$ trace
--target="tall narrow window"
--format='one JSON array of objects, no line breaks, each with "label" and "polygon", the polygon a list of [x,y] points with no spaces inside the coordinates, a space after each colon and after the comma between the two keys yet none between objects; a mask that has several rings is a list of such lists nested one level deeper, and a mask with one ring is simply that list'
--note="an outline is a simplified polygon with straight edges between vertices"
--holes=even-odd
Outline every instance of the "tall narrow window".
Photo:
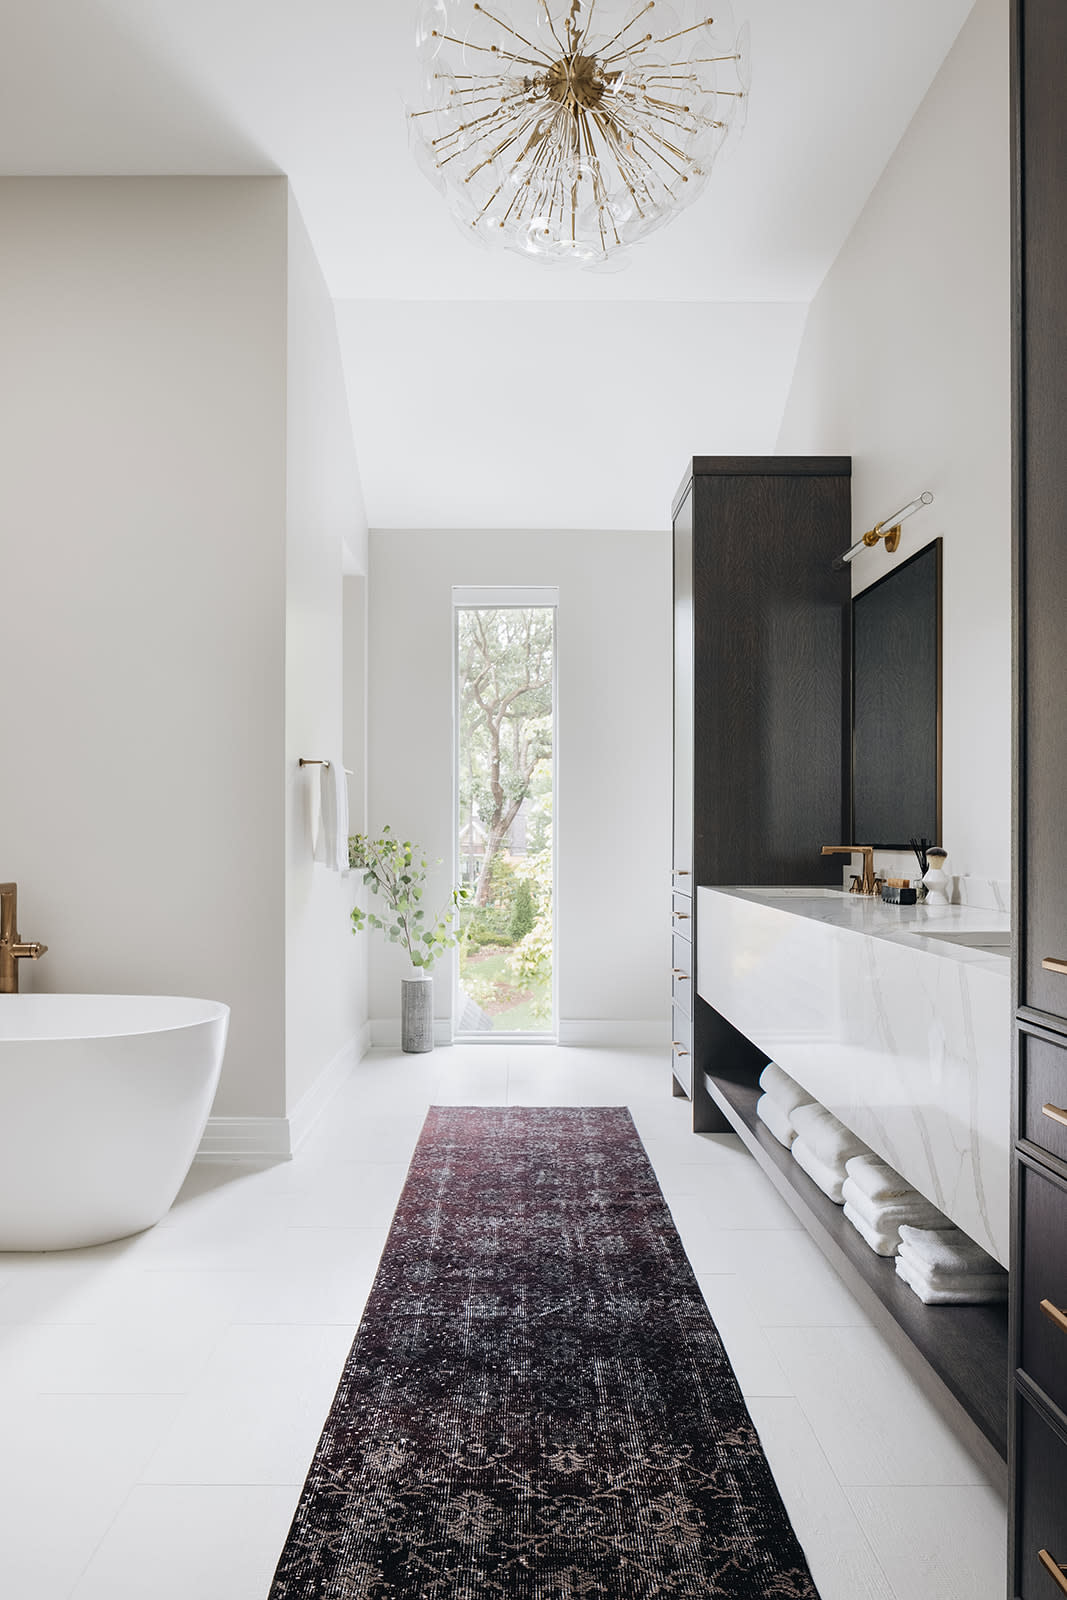
[{"label": "tall narrow window", "polygon": [[554,589],[464,589],[454,589],[456,647],[457,875],[471,893],[461,917],[462,937],[458,951],[455,1031],[460,1037],[556,1035],[554,939],[555,637],[556,593]]}]

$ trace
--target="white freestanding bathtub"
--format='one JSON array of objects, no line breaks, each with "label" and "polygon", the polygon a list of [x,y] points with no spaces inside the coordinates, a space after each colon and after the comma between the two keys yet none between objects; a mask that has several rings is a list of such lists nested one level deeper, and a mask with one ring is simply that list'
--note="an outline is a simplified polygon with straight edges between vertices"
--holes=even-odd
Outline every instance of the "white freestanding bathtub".
[{"label": "white freestanding bathtub", "polygon": [[174,997],[55,994],[0,995],[0,1252],[61,1250],[103,1243],[148,1228],[166,1214],[187,1174],[206,1124],[220,1076],[230,1009],[220,1002]]}]

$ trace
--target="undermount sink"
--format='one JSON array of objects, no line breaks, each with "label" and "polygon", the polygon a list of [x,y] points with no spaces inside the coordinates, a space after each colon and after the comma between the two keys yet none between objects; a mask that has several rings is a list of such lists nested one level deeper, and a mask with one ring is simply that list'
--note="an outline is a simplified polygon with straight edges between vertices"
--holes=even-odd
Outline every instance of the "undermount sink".
[{"label": "undermount sink", "polygon": [[999,930],[935,931],[927,929],[915,929],[922,937],[960,946],[1003,954],[1011,952],[1012,936],[1010,930]]}]

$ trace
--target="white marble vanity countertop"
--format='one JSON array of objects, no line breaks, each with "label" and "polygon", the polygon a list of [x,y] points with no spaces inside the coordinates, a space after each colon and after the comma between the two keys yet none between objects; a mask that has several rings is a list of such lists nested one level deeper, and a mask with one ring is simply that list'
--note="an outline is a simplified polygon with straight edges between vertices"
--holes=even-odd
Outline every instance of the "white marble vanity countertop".
[{"label": "white marble vanity countertop", "polygon": [[736,887],[697,890],[696,992],[967,1232],[1007,1266],[1010,1158],[1010,933],[1007,913],[959,905],[893,906],[875,898],[827,888]]},{"label": "white marble vanity countertop", "polygon": [[[925,903],[908,906],[888,904],[876,896],[864,896],[828,887],[764,887],[730,886],[715,888],[712,892],[775,908],[786,913],[903,946],[967,964],[992,966],[998,972],[1005,971],[1011,955],[1010,920],[1006,912],[960,905],[932,905]],[[984,933],[992,936],[989,945],[979,942]],[[959,934],[966,942],[952,943],[952,934]]]}]

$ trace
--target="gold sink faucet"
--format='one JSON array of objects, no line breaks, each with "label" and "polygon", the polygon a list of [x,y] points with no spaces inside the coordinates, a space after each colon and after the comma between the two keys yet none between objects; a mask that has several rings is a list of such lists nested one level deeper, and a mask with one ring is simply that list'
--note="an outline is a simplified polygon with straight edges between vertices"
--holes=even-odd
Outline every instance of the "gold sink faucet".
[{"label": "gold sink faucet", "polygon": [[19,979],[18,963],[20,959],[37,959],[47,951],[47,946],[38,942],[21,942],[17,927],[17,885],[13,883],[0,884],[0,994],[18,993]]},{"label": "gold sink faucet", "polygon": [[821,852],[823,856],[838,853],[862,854],[864,863],[862,881],[854,875],[850,892],[860,894],[873,896],[879,893],[882,881],[875,877],[873,865],[874,846],[839,845],[837,846],[823,846]]}]

